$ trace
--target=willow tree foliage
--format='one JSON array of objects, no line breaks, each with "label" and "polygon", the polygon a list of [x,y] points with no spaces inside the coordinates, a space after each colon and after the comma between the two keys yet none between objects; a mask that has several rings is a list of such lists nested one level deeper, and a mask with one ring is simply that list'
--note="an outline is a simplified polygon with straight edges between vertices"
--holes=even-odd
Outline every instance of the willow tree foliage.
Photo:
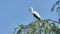
[{"label": "willow tree foliage", "polygon": [[[40,20],[41,21],[37,20],[36,20],[31,23],[27,25],[19,25],[15,28],[14,29],[13,34],[60,34],[60,28],[56,26],[56,24],[54,23],[60,24],[60,0],[59,0],[55,3],[54,3],[51,9],[51,13],[52,12],[56,9],[56,12],[59,18],[58,21],[55,21],[50,19]],[[57,9],[56,7],[57,5]]]},{"label": "willow tree foliage", "polygon": [[[27,25],[18,25],[18,27],[16,27],[14,32],[12,33],[17,34],[60,34],[60,29],[54,24],[56,21],[52,21],[49,19],[45,20],[40,20],[42,21],[37,20],[32,22],[31,24]],[[58,23],[59,22],[57,22],[57,23]],[[17,30],[19,31],[16,31]]]},{"label": "willow tree foliage", "polygon": [[60,22],[60,0],[59,0],[55,3],[54,3],[51,9],[51,13],[52,12],[56,9],[56,12],[59,17],[58,21]]}]

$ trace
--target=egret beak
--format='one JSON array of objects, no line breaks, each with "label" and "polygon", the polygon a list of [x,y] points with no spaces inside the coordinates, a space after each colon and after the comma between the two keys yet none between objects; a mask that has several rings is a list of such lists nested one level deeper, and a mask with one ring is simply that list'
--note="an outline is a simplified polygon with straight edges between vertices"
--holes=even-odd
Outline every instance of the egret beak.
[{"label": "egret beak", "polygon": [[30,6],[29,11],[33,11],[33,8],[31,7]]},{"label": "egret beak", "polygon": [[29,13],[31,10],[31,8],[29,8]]}]

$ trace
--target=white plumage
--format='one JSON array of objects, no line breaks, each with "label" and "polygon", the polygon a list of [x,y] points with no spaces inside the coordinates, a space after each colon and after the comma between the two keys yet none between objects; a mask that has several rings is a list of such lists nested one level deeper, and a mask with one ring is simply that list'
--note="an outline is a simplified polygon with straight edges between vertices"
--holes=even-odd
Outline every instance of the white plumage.
[{"label": "white plumage", "polygon": [[31,10],[31,12],[35,18],[39,19],[40,21],[40,16],[31,6],[29,10],[30,12]]}]

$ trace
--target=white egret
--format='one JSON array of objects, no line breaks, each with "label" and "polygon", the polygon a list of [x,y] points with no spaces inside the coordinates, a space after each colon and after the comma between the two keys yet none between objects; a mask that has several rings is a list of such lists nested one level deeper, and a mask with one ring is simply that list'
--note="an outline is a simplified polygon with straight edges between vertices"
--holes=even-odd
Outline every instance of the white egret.
[{"label": "white egret", "polygon": [[31,12],[35,18],[39,19],[40,21],[40,15],[31,7],[30,6],[29,11],[31,11]]}]

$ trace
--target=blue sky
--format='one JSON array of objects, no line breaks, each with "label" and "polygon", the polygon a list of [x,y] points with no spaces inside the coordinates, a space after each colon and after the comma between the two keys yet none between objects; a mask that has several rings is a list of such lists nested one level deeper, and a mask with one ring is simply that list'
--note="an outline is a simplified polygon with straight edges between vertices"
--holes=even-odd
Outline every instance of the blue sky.
[{"label": "blue sky", "polygon": [[52,6],[57,0],[0,0],[0,34],[12,34],[13,30],[14,29],[16,25],[27,24],[31,23],[32,21],[36,20],[31,13],[31,12],[28,11],[29,7],[32,7],[40,14],[41,18],[41,19],[45,19],[49,18],[53,20],[57,20],[58,18],[57,14],[55,12],[53,13],[50,12],[50,10]]}]

